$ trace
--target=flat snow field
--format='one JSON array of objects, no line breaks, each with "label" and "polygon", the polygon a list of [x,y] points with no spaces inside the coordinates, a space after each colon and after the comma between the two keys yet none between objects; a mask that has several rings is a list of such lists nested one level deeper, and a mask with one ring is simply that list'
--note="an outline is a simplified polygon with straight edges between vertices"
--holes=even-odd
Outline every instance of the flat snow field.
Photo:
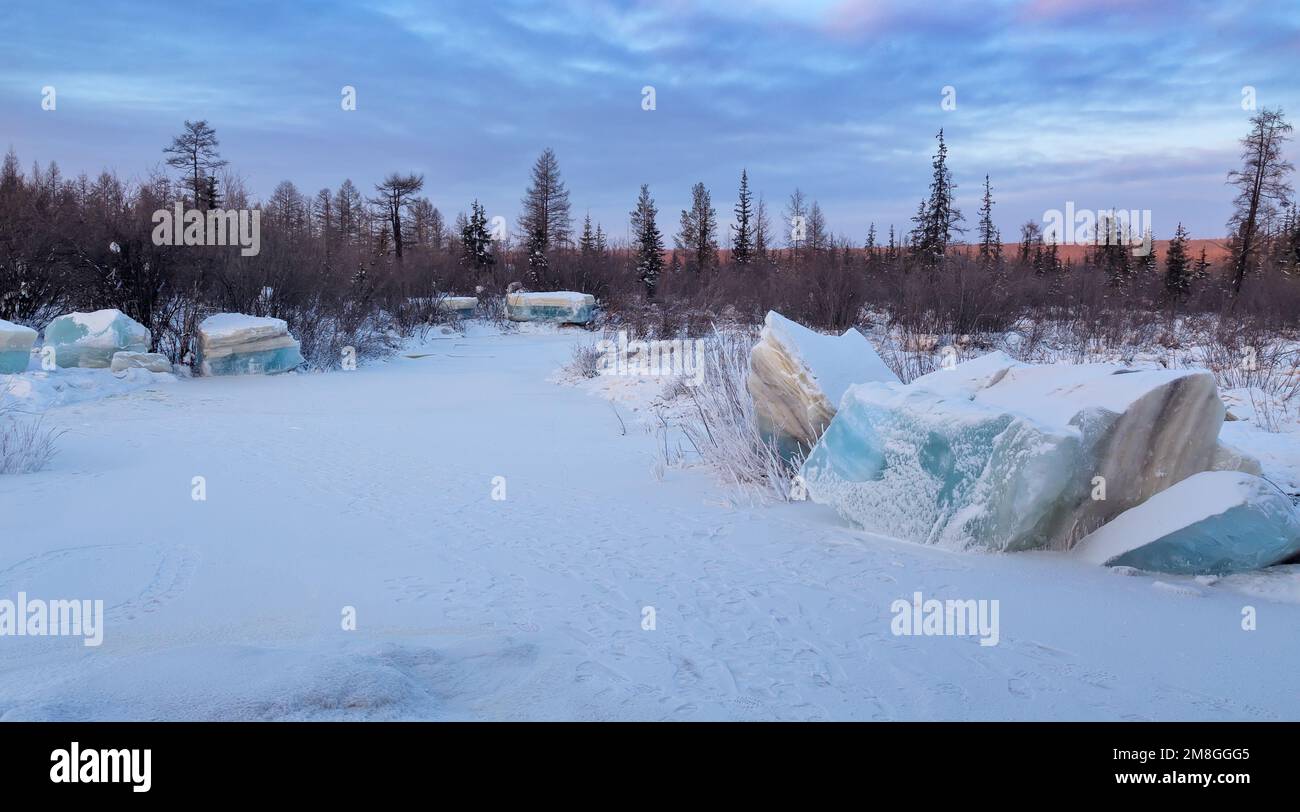
[{"label": "flat snow field", "polygon": [[[698,468],[653,475],[654,437],[625,403],[616,407],[591,389],[551,381],[583,332],[464,336],[433,335],[416,354],[348,372],[173,381],[49,409],[46,424],[66,430],[53,463],[42,473],[0,477],[0,598],[103,599],[107,610],[103,644],[92,648],[73,637],[0,637],[0,719],[921,720],[1300,719],[1300,567],[1217,581],[1121,574],[1054,554],[958,554],[863,534],[813,503],[750,505]],[[975,636],[894,636],[890,604],[920,591],[926,599],[999,600],[999,643],[982,647]],[[195,476],[206,478],[206,502],[191,498]],[[1257,630],[1241,629],[1245,606],[1255,607]],[[357,629],[342,629],[345,607],[355,608]],[[505,478],[505,500],[492,499],[497,476]],[[654,607],[654,629],[644,629],[645,607]]]}]

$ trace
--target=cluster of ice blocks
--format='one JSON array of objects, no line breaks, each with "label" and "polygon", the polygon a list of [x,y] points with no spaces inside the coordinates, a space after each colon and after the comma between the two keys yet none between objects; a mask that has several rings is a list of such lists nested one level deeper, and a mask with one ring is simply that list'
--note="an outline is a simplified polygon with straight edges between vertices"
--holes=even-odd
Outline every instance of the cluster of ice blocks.
[{"label": "cluster of ice blocks", "polygon": [[223,313],[208,317],[199,326],[199,361],[203,375],[273,374],[290,370],[304,364],[298,341],[289,334],[286,322],[277,318],[259,317],[236,313]]},{"label": "cluster of ice blocks", "polygon": [[1261,478],[1258,462],[1217,440],[1225,412],[1211,373],[1201,371],[1135,370],[1116,365],[1022,364],[999,351],[901,384],[872,351],[855,350],[861,336],[821,336],[771,313],[751,359],[749,386],[761,422],[788,442],[816,441],[801,470],[809,495],[870,532],[952,548],[1077,550],[1090,560],[1184,573],[1228,572],[1276,564],[1300,555],[1300,520],[1288,497]]},{"label": "cluster of ice blocks", "polygon": [[554,291],[550,292],[520,292],[508,293],[506,297],[507,317],[513,321],[532,321],[568,324],[585,324],[591,321],[594,315],[595,297],[589,294],[566,291]]}]

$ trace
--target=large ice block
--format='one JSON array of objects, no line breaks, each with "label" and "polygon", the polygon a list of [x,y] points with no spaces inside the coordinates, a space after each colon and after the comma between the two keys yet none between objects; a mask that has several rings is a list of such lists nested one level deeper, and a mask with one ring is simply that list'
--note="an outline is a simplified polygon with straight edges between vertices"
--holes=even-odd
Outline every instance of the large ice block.
[{"label": "large ice block", "polygon": [[120,351],[148,353],[150,342],[150,333],[146,327],[116,309],[105,309],[87,313],[76,312],[56,317],[45,329],[44,346],[54,348],[56,365],[62,367],[108,368],[115,353]]},{"label": "large ice block", "polygon": [[879,357],[871,343],[857,330],[851,329],[839,336],[821,335],[772,311],[768,311],[759,341],[751,351],[747,387],[753,399],[760,430],[775,439],[785,452],[808,451],[830,423],[845,392],[853,384],[871,381],[897,382],[898,378]]},{"label": "large ice block", "polygon": [[1083,456],[1079,435],[1065,428],[1054,429],[1027,418],[958,398],[941,398],[923,390],[879,384],[851,387],[830,425],[805,462],[802,473],[813,501],[833,505],[840,514],[867,530],[904,539],[959,549],[975,546],[1006,550],[1049,546],[1058,504],[1067,497],[1074,500],[1083,493],[1077,475]]},{"label": "large ice block", "polygon": [[1043,548],[1065,550],[1109,520],[1188,476],[1210,469],[1216,461],[1217,435],[1224,413],[1211,374],[1191,371],[1131,370],[1115,365],[1024,365],[999,353],[922,376],[908,385],[873,383],[850,387],[837,414],[803,467],[809,494],[870,531],[959,549],[974,546],[1003,550]]},{"label": "large ice block", "polygon": [[1300,553],[1300,517],[1288,496],[1264,479],[1240,471],[1211,471],[1195,474],[1121,514],[1080,541],[1073,554],[1095,564],[1131,566],[1138,569],[1179,574],[1225,574],[1278,564]]},{"label": "large ice block", "polygon": [[294,369],[304,363],[298,343],[288,332],[286,321],[277,318],[259,317],[236,313],[223,313],[208,317],[199,326],[199,359],[203,375],[271,374]]},{"label": "large ice block", "polygon": [[478,298],[471,296],[448,296],[439,301],[440,307],[446,312],[463,319],[473,318],[476,314],[478,305]]},{"label": "large ice block", "polygon": [[592,295],[567,291],[553,291],[551,292],[520,292],[508,293],[506,297],[507,315],[511,321],[533,321],[576,324],[587,324],[594,315],[595,299]]},{"label": "large ice block", "polygon": [[31,357],[31,351],[38,332],[26,326],[19,325],[0,319],[0,374],[10,374],[24,372],[28,367]]}]

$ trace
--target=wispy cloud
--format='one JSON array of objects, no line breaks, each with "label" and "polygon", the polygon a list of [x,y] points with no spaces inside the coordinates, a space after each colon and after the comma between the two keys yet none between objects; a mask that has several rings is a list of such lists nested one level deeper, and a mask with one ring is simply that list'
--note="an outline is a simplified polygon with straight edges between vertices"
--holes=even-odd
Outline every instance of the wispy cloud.
[{"label": "wispy cloud", "polygon": [[[181,18],[167,2],[88,1],[13,8],[0,61],[0,115],[4,135],[26,160],[58,160],[66,172],[151,168],[183,118],[206,118],[218,128],[227,159],[263,195],[286,177],[307,190],[336,185],[349,175],[363,187],[393,168],[424,170],[435,204],[452,213],[476,197],[507,217],[515,211],[531,160],[546,145],[557,149],[576,204],[619,234],[639,184],[648,181],[667,214],[685,205],[691,183],[703,179],[725,213],[742,165],[769,201],[780,201],[796,185],[821,202],[835,229],[860,239],[868,222],[905,224],[925,186],[935,131],[945,128],[963,201],[972,208],[985,172],[999,189],[998,219],[1005,232],[1067,199],[1124,197],[1096,204],[1153,209],[1158,227],[1181,219],[1201,234],[1221,230],[1229,197],[1218,185],[1249,115],[1240,105],[1242,86],[1253,86],[1260,104],[1300,110],[1294,76],[1300,72],[1300,8],[1285,3],[1148,0],[1001,0],[919,5],[901,0],[756,0],[750,3],[526,0],[498,3],[323,0],[310,6],[229,1]],[[58,88],[58,111],[40,110],[40,87]],[[339,109],[341,86],[357,88],[358,110]],[[657,110],[641,109],[642,87],[656,89]],[[956,109],[939,107],[944,87],[955,89]]]}]

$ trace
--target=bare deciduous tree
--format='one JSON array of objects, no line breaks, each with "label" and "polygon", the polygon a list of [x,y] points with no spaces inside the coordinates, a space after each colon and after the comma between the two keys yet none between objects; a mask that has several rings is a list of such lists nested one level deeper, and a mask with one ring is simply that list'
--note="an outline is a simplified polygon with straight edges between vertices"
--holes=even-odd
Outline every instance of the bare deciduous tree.
[{"label": "bare deciduous tree", "polygon": [[[170,157],[165,161],[170,167],[186,170],[189,175],[188,184],[195,207],[203,205],[206,196],[210,202],[215,202],[215,184],[208,184],[212,172],[229,163],[221,158],[217,150],[219,143],[214,129],[204,120],[193,122],[187,120],[184,124],[186,130],[174,138],[172,144],[162,150]],[[210,194],[205,196],[204,192],[209,190]]]},{"label": "bare deciduous tree", "polygon": [[375,188],[379,195],[371,200],[372,204],[378,207],[388,226],[396,257],[401,260],[404,253],[404,240],[402,228],[402,214],[417,193],[423,189],[424,181],[423,175],[410,174],[402,175],[395,172],[389,174],[382,183],[376,185]]}]

